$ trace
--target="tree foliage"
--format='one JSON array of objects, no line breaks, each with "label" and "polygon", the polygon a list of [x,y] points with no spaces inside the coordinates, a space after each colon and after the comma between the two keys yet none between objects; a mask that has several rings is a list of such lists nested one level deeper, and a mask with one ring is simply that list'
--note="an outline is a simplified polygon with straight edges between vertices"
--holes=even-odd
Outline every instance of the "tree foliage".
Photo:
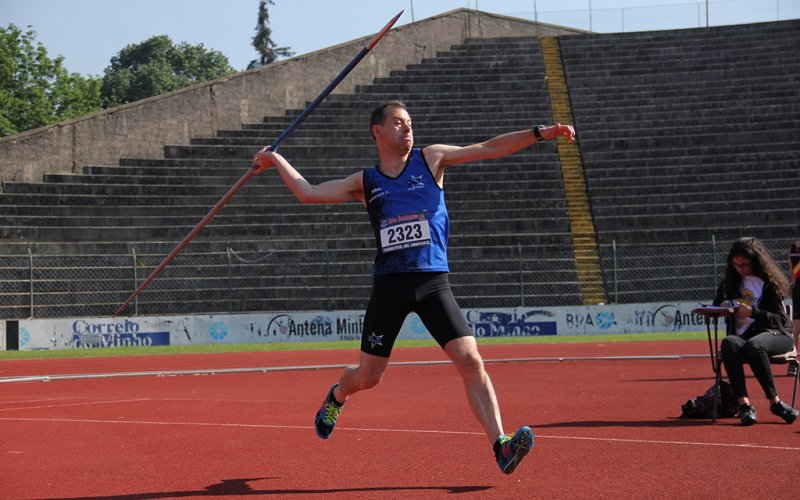
[{"label": "tree foliage", "polygon": [[109,65],[105,70],[102,84],[101,93],[106,107],[114,106],[161,94],[199,83],[231,74],[235,72],[225,55],[218,51],[206,49],[203,44],[193,45],[183,42],[176,46],[166,35],[152,37],[138,44],[128,45],[112,58]]},{"label": "tree foliage", "polygon": [[280,57],[292,57],[294,54],[289,47],[277,47],[275,43],[271,38],[272,32],[269,26],[269,14],[267,5],[274,5],[273,0],[260,0],[259,4],[258,21],[255,29],[256,33],[252,39],[252,43],[254,47],[259,54],[259,58],[252,61],[248,64],[248,69],[251,69],[269,64],[274,62]]},{"label": "tree foliage", "polygon": [[101,104],[99,79],[68,72],[63,65],[63,57],[50,58],[45,48],[36,41],[36,33],[32,29],[24,33],[17,26],[10,24],[7,29],[0,27],[0,135],[5,136],[83,115],[100,109]]}]

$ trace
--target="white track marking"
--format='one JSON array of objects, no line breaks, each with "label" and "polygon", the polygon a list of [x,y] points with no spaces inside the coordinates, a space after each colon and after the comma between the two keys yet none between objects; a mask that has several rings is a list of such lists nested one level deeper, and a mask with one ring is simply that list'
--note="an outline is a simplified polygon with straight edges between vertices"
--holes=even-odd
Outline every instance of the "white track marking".
[{"label": "white track marking", "polygon": [[149,401],[151,398],[136,398],[138,399],[118,400],[86,401],[82,402],[43,405],[23,407],[5,408],[0,408],[0,412],[5,411],[30,410],[32,409],[57,408],[92,405],[127,403],[134,402]]},{"label": "white track marking", "polygon": [[659,440],[651,440],[620,438],[583,437],[577,436],[552,436],[536,434],[534,438],[560,439],[579,440],[613,442],[651,444],[698,446],[738,448],[766,449],[775,450],[800,451],[800,447],[761,445],[749,443],[730,443],[708,442],[677,441]]},{"label": "white track marking", "polygon": [[[59,380],[117,378],[127,377],[154,376],[158,377],[188,375],[210,375],[230,373],[274,372],[332,369],[340,369],[350,366],[351,362],[346,364],[285,366],[273,367],[256,367],[205,369],[167,370],[72,374],[37,375],[0,377],[0,383],[27,382],[47,382]],[[642,360],[679,360],[691,358],[709,358],[704,354],[680,354],[676,355],[609,356],[577,357],[508,358],[504,359],[483,359],[484,364],[499,363],[548,362],[581,361],[619,361]],[[452,364],[450,360],[429,360],[419,361],[390,362],[388,366],[423,366]]]},{"label": "white track marking", "polygon": [[[76,419],[59,418],[0,417],[0,421],[66,423],[91,424],[126,424],[131,425],[205,427],[240,428],[294,430],[312,430],[313,426],[233,423],[195,422],[177,422],[129,420]],[[746,449],[776,450],[796,452],[800,451],[800,447],[763,445],[748,443],[731,443],[637,439],[577,436],[564,436],[535,434],[535,439],[553,439],[653,445],[657,445]],[[376,432],[422,434],[439,434],[471,436],[485,436],[478,432],[413,429],[359,428],[337,426],[336,431],[363,432]]]}]

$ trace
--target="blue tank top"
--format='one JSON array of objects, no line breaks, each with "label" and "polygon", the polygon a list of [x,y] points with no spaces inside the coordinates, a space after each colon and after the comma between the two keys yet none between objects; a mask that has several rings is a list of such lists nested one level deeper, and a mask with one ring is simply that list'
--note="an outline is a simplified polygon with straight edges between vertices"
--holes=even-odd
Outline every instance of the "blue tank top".
[{"label": "blue tank top", "polygon": [[363,177],[364,191],[367,208],[376,241],[377,251],[373,275],[415,272],[449,272],[447,256],[447,246],[449,234],[449,219],[444,200],[444,192],[437,184],[419,148],[414,148],[404,169],[397,178],[388,177],[376,167],[365,170]]}]

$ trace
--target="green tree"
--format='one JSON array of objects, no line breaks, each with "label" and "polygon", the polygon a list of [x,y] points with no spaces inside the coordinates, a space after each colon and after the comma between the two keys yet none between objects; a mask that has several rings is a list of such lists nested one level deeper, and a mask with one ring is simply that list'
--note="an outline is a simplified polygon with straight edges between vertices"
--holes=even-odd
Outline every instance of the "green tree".
[{"label": "green tree", "polygon": [[220,51],[208,50],[201,44],[191,45],[183,42],[177,46],[165,35],[152,37],[144,42],[127,46],[111,59],[110,64],[104,71],[101,92],[106,107],[114,106],[161,94],[231,74],[235,72],[228,60]]},{"label": "green tree", "polygon": [[15,25],[9,24],[8,28],[0,28],[0,135],[5,136],[98,111],[101,106],[99,79],[68,72],[63,65],[63,57],[50,58],[45,48],[36,41],[36,33],[31,29],[24,33]]},{"label": "green tree", "polygon": [[292,57],[294,54],[289,47],[277,47],[271,38],[272,31],[269,25],[269,15],[267,5],[274,5],[273,0],[260,0],[259,4],[258,21],[255,29],[256,33],[252,39],[252,43],[254,47],[259,54],[259,58],[251,61],[248,66],[248,70],[275,62],[280,57]]}]

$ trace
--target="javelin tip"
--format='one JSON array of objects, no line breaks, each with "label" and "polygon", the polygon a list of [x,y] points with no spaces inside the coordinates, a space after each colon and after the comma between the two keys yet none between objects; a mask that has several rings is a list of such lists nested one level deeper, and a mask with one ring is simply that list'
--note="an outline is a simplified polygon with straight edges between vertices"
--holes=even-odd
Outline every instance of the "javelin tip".
[{"label": "javelin tip", "polygon": [[371,50],[380,40],[392,27],[401,16],[405,12],[402,9],[397,15],[386,24],[383,28],[365,47],[367,51]]}]

